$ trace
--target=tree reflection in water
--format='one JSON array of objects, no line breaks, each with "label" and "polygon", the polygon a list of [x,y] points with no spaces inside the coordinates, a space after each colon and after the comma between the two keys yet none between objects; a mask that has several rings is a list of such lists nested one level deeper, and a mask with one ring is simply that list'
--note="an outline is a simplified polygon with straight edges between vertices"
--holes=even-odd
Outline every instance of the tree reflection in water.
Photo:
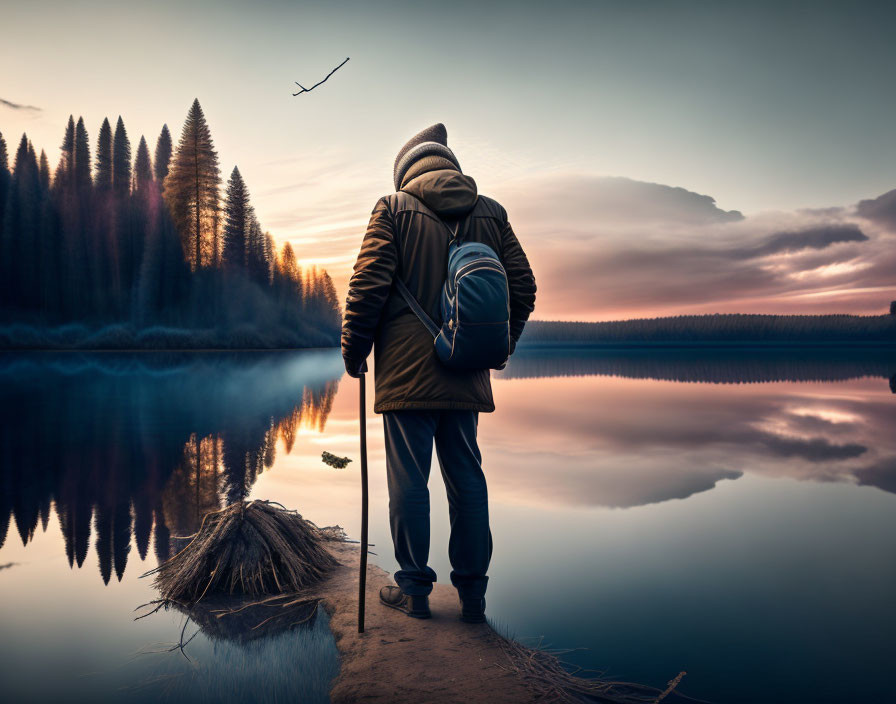
[{"label": "tree reflection in water", "polygon": [[337,351],[269,354],[51,355],[6,356],[0,361],[0,548],[4,544],[13,523],[24,545],[31,541],[40,525],[45,531],[54,512],[62,529],[69,565],[83,566],[93,537],[103,582],[124,576],[132,541],[143,560],[151,543],[158,560],[167,559],[198,527],[204,514],[247,497],[258,475],[273,465],[278,438],[290,453],[299,428],[324,431],[342,368]]}]

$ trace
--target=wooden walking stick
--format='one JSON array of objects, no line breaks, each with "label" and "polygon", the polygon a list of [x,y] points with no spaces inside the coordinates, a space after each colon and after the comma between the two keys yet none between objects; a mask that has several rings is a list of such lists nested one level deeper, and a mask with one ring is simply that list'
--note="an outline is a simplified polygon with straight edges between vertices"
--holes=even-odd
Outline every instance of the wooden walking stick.
[{"label": "wooden walking stick", "polygon": [[361,499],[362,503],[361,542],[358,613],[358,633],[364,633],[365,607],[365,594],[368,550],[368,476],[366,430],[366,385],[365,381],[366,363],[362,366],[359,378],[360,398],[360,445],[361,467]]}]

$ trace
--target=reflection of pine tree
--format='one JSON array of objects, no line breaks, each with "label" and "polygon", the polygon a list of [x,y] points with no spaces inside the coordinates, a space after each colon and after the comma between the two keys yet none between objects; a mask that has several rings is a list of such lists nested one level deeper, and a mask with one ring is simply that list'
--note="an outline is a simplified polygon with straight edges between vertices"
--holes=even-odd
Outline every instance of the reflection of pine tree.
[{"label": "reflection of pine tree", "polygon": [[293,410],[282,419],[278,425],[278,434],[283,440],[287,454],[291,453],[296,437],[299,428],[301,424],[304,404],[300,402]]},{"label": "reflection of pine tree", "polygon": [[139,488],[133,497],[134,517],[134,536],[141,561],[146,559],[153,525],[153,511],[151,501],[151,487],[144,485]]},{"label": "reflection of pine tree", "polygon": [[40,488],[37,478],[17,476],[13,490],[13,511],[15,522],[22,544],[26,545],[33,538],[39,521],[41,501]]},{"label": "reflection of pine tree", "polygon": [[[134,361],[107,357],[114,373],[104,374],[92,370],[73,373],[8,374],[0,370],[0,406],[19,410],[8,415],[0,431],[0,546],[14,522],[23,543],[29,544],[40,524],[46,526],[54,507],[70,565],[83,565],[91,546],[95,547],[101,577],[107,584],[114,573],[120,580],[126,570],[132,536],[142,560],[153,545],[156,556],[164,561],[180,543],[170,536],[187,536],[196,531],[204,514],[248,496],[259,474],[274,465],[277,439],[281,436],[290,449],[300,424],[320,427],[329,411],[336,384],[315,385],[297,396],[294,388],[281,389],[262,403],[254,396],[245,397],[245,403],[234,404],[208,381],[228,372],[215,368],[193,383],[193,375],[163,376],[121,373]],[[207,434],[200,439],[195,427],[221,429],[221,435]],[[156,425],[165,418],[164,432]]]},{"label": "reflection of pine tree", "polygon": [[0,500],[0,549],[4,545],[8,530],[10,518],[10,513],[11,509],[5,505],[5,501]]},{"label": "reflection of pine tree", "polygon": [[235,432],[223,435],[223,450],[222,454],[223,468],[223,485],[222,490],[225,506],[243,500],[248,496],[251,485],[249,478],[249,458],[250,446]]},{"label": "reflection of pine tree", "polygon": [[168,480],[162,494],[162,501],[165,523],[169,530],[177,537],[189,536],[197,531],[205,514],[217,510],[221,507],[219,498],[217,458],[220,454],[218,446],[220,441],[215,435],[199,439],[195,432],[184,445],[181,459]]},{"label": "reflection of pine tree", "polygon": [[[13,507],[12,503],[13,491],[13,479],[17,468],[14,462],[14,454],[7,442],[0,442],[0,548],[4,546],[8,531]],[[0,403],[4,399],[0,397]]]},{"label": "reflection of pine tree", "polygon": [[223,449],[222,456],[224,476],[222,490],[226,505],[246,499],[258,475],[263,472],[266,465],[266,457],[273,464],[276,439],[276,430],[269,417],[265,419],[254,419],[236,427],[231,427],[222,434]]},{"label": "reflection of pine tree", "polygon": [[120,582],[124,574],[130,549],[130,544],[132,532],[132,517],[130,504],[125,496],[118,496],[115,505],[113,519],[112,550],[114,567],[118,579]]},{"label": "reflection of pine tree", "polygon": [[327,382],[324,386],[324,389],[320,399],[319,422],[319,430],[323,433],[326,423],[328,417],[331,412],[334,399],[338,390],[339,379]]},{"label": "reflection of pine tree", "polygon": [[322,432],[325,426],[327,418],[331,410],[333,399],[338,388],[338,381],[331,381],[323,385],[304,388],[303,399],[303,405],[305,409],[306,427]]},{"label": "reflection of pine tree", "polygon": [[265,436],[263,456],[264,468],[269,469],[274,465],[276,454],[276,449],[277,433],[273,418],[271,418],[269,429]]},{"label": "reflection of pine tree", "polygon": [[65,545],[66,553],[70,566],[76,563],[80,569],[84,561],[89,548],[90,526],[93,515],[92,507],[87,492],[86,486],[77,473],[69,471],[64,477],[62,487],[56,501],[56,509]]},{"label": "reflection of pine tree", "polygon": [[112,514],[106,506],[98,506],[95,515],[95,525],[94,529],[96,534],[95,548],[97,553],[99,570],[104,583],[108,585],[111,577],[112,569],[112,524],[113,518]]},{"label": "reflection of pine tree", "polygon": [[154,552],[159,563],[163,562],[171,556],[170,536],[170,532],[164,518],[164,512],[161,506],[157,506],[154,510]]}]

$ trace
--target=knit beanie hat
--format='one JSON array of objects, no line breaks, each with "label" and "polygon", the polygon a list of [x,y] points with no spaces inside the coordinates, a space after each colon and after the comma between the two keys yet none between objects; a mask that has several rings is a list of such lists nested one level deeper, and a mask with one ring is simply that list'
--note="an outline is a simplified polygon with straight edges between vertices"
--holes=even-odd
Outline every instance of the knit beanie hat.
[{"label": "knit beanie hat", "polygon": [[395,189],[399,191],[403,178],[411,166],[420,159],[427,156],[438,156],[447,159],[461,172],[460,164],[453,152],[447,145],[447,132],[445,126],[441,123],[437,123],[419,132],[404,145],[399,152],[394,163],[393,174]]}]

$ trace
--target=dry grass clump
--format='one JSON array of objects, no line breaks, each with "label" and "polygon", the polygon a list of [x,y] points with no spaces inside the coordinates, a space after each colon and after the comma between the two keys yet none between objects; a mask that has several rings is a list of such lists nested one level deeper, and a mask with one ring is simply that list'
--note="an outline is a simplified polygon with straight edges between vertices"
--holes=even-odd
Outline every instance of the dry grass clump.
[{"label": "dry grass clump", "polygon": [[298,592],[318,582],[339,563],[321,544],[326,538],[315,525],[305,520],[297,513],[272,502],[256,500],[251,502],[240,502],[206,515],[199,530],[188,545],[171,558],[146,574],[156,574],[154,584],[164,598],[189,607],[208,594],[252,596]]},{"label": "dry grass clump", "polygon": [[606,680],[600,677],[601,673],[587,673],[581,669],[569,669],[557,655],[566,652],[527,647],[512,639],[493,632],[507,658],[507,664],[501,668],[514,673],[525,681],[528,687],[538,695],[540,701],[579,704],[583,702],[597,702],[609,704],[666,704],[690,702],[695,703],[702,701],[681,694],[676,689],[686,673],[681,672],[669,682],[664,690],[632,683]]}]

